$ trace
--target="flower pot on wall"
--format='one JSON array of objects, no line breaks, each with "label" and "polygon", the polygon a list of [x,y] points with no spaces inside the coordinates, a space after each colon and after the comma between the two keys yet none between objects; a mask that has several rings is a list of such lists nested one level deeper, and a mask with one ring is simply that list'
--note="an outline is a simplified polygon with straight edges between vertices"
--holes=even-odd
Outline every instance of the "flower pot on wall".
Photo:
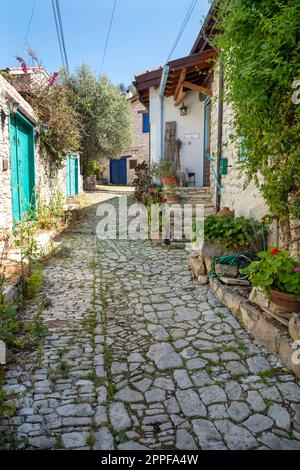
[{"label": "flower pot on wall", "polygon": [[180,200],[180,193],[175,193],[169,192],[171,193],[167,193],[167,198],[168,202],[179,202]]},{"label": "flower pot on wall", "polygon": [[271,291],[271,295],[270,299],[274,304],[279,306],[283,309],[289,312],[300,312],[300,302],[297,297],[296,295],[282,292],[272,289]]},{"label": "flower pot on wall", "polygon": [[171,186],[172,186],[176,185],[178,188],[179,184],[175,177],[173,176],[161,176],[161,180],[164,187]]}]

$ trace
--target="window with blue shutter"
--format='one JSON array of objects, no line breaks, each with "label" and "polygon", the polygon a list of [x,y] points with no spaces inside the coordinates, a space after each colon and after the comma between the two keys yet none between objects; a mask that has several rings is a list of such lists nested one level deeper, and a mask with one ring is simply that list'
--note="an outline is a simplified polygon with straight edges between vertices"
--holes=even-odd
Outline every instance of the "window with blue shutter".
[{"label": "window with blue shutter", "polygon": [[149,113],[143,113],[143,133],[149,133],[150,131],[150,126]]}]

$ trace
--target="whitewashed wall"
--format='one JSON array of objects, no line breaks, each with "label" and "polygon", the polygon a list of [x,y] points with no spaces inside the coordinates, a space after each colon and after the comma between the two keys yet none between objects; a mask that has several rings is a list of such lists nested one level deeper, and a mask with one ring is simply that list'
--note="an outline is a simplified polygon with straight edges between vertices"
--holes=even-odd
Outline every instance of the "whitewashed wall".
[{"label": "whitewashed wall", "polygon": [[[196,186],[203,186],[203,153],[204,145],[203,141],[204,131],[204,104],[199,99],[199,93],[192,91],[187,93],[184,102],[188,108],[188,112],[187,116],[180,116],[179,107],[174,107],[174,97],[164,98],[164,129],[166,122],[177,121],[177,137],[182,141],[181,154],[181,159],[182,167],[186,169],[190,172],[194,172],[196,176]],[[161,104],[158,89],[150,88],[150,99],[151,149],[151,162],[159,162],[161,155],[161,144],[160,135],[161,131],[160,116]],[[186,134],[199,134],[198,139],[188,139]]]}]

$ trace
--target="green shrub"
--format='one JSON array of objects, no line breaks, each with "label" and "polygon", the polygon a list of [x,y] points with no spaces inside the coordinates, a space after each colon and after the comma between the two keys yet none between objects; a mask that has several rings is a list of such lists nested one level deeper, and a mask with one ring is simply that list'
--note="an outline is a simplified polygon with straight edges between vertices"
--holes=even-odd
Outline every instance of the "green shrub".
[{"label": "green shrub", "polygon": [[263,290],[263,291],[268,297],[272,288],[279,291],[296,295],[300,299],[300,270],[299,263],[289,257],[287,252],[271,248],[265,252],[259,253],[260,260],[252,262],[249,267],[243,270],[242,273],[247,275],[253,287],[257,287]]},{"label": "green shrub", "polygon": [[56,192],[51,195],[48,203],[43,200],[39,194],[37,194],[37,208],[36,212],[37,228],[44,230],[58,229],[62,225],[64,217],[64,198],[62,192]]},{"label": "green shrub", "polygon": [[267,235],[267,228],[263,229],[263,226],[257,221],[253,219],[248,219],[244,217],[228,217],[208,216],[204,222],[204,235],[205,241],[214,242],[220,242],[226,249],[243,250],[249,250],[254,251],[261,244],[263,236]]}]

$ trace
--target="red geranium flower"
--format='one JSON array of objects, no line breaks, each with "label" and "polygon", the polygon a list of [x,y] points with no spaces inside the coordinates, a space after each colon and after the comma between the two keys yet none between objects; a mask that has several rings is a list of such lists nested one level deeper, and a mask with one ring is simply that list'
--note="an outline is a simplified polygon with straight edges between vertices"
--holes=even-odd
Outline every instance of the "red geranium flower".
[{"label": "red geranium flower", "polygon": [[276,256],[280,254],[282,252],[278,249],[274,249],[271,251],[271,255]]},{"label": "red geranium flower", "polygon": [[162,200],[163,203],[167,203],[168,201],[168,200],[165,196]]}]

